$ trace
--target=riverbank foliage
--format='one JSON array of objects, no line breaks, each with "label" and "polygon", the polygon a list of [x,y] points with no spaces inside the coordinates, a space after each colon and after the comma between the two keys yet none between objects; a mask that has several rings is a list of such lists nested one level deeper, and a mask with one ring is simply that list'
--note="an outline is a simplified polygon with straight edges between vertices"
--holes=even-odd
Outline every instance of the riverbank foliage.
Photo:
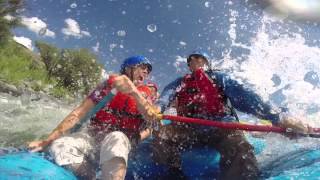
[{"label": "riverbank foliage", "polygon": [[61,49],[45,42],[36,41],[35,44],[36,50],[32,51],[14,41],[11,31],[14,28],[21,26],[19,15],[19,11],[23,6],[23,0],[0,0],[0,81],[14,85],[19,88],[28,88],[34,91],[41,91],[59,98],[68,97],[78,97],[76,96],[87,94],[89,90],[93,88],[101,78],[102,69],[102,65],[98,62],[97,58],[93,53],[86,49]]}]

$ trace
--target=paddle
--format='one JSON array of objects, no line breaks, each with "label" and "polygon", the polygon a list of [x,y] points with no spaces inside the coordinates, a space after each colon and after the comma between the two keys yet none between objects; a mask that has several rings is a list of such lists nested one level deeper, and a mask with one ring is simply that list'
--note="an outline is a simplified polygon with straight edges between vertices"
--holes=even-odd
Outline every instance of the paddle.
[{"label": "paddle", "polygon": [[[166,119],[179,122],[190,123],[215,127],[227,129],[241,130],[250,131],[271,132],[282,133],[292,133],[290,129],[288,128],[278,127],[266,125],[256,125],[244,124],[232,122],[224,122],[208,120],[196,118],[191,118],[178,116],[168,115],[162,115],[162,119]],[[84,122],[95,114],[109,102],[110,102],[117,92],[116,89],[112,89],[89,113],[87,113],[85,117],[81,119],[79,123],[72,129],[72,132],[78,131]],[[315,134],[293,133],[300,136],[305,136],[317,138],[320,138],[320,128],[314,128],[311,130],[317,134]]]},{"label": "paddle", "polygon": [[[69,132],[71,133],[76,132],[81,128],[83,124],[95,114],[109,102],[112,100],[115,95],[116,95],[117,91],[116,89],[111,89],[108,94],[104,96],[102,100],[96,105],[76,124],[75,125]],[[24,148],[31,152],[36,152],[42,150],[42,147],[38,147],[34,148],[33,147],[29,148],[30,147],[26,147]],[[46,144],[45,146],[47,146]]]},{"label": "paddle", "polygon": [[105,95],[103,99],[85,115],[85,117],[84,117],[76,124],[74,128],[72,128],[71,132],[75,132],[79,130],[84,123],[94,115],[100,110],[109,102],[110,102],[117,93],[117,90],[115,89],[111,89],[111,91],[106,95]]},{"label": "paddle", "polygon": [[[225,122],[209,120],[202,119],[196,118],[183,117],[179,116],[167,115],[162,115],[162,119],[166,119],[178,122],[189,123],[197,124],[202,125],[216,127],[226,129],[242,130],[249,131],[271,132],[282,133],[292,133],[301,136],[305,136],[309,137],[320,138],[320,133],[318,134],[293,133],[289,128],[286,128],[280,127],[265,125],[256,125],[244,124],[233,122]],[[317,133],[319,132],[319,128],[312,128],[313,132]]]}]

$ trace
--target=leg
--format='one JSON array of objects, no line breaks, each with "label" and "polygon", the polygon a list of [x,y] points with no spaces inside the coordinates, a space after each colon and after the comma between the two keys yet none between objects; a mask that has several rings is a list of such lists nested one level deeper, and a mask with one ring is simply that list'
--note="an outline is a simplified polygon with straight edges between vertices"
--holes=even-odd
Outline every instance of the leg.
[{"label": "leg", "polygon": [[81,163],[76,163],[68,165],[66,165],[66,168],[70,169],[76,174],[77,178],[81,180],[85,180],[89,179],[94,180],[96,179],[96,170],[89,162],[85,161]]},{"label": "leg", "polygon": [[62,137],[54,141],[50,147],[49,150],[56,163],[59,165],[64,166],[70,169],[81,179],[95,179],[95,170],[93,166],[85,159],[89,153],[93,151],[92,144],[92,139],[89,135],[84,132],[79,132],[71,135]]},{"label": "leg", "polygon": [[181,157],[180,159],[181,154],[179,150],[179,146],[175,143],[169,140],[163,140],[155,138],[152,143],[153,158],[156,163],[161,164],[168,165],[169,167],[176,168],[181,168]]},{"label": "leg", "polygon": [[234,179],[235,177],[238,179],[246,179],[244,180],[253,179],[257,179],[259,171],[257,165],[257,161],[254,154],[253,148],[248,142],[241,131],[227,130],[218,130],[217,134],[220,136],[219,141],[217,148],[221,155],[220,166],[221,171],[221,175],[220,179]]},{"label": "leg", "polygon": [[126,171],[126,163],[124,159],[123,158],[115,157],[110,160],[105,162],[101,165],[102,173],[102,179],[107,180],[121,180],[125,179]]},{"label": "leg", "polygon": [[181,143],[180,138],[181,134],[180,131],[181,131],[179,127],[175,125],[165,125],[167,126],[162,126],[159,131],[155,132],[155,135],[151,146],[153,153],[153,158],[156,163],[161,164],[168,165],[173,168],[181,168],[181,160],[180,158],[181,154],[180,150],[183,143]]},{"label": "leg", "polygon": [[[158,135],[165,132],[163,132],[163,131],[158,134],[155,135],[155,137],[152,142],[153,160],[158,164],[166,165],[169,167],[168,174],[164,175],[159,175],[158,179],[168,180],[169,179],[185,179],[181,166],[181,150],[183,150],[183,143],[178,143],[180,142],[178,136],[178,134],[172,135],[174,134],[169,134],[170,138],[160,138],[162,137]],[[169,130],[173,130],[172,126]],[[167,133],[166,136],[168,135]]]},{"label": "leg", "polygon": [[106,136],[102,142],[101,148],[100,151],[100,164],[102,168],[102,179],[113,180],[122,180],[125,178],[126,172],[127,167],[128,155],[131,149],[130,141],[129,140],[127,136],[123,133],[119,131],[115,131],[106,135]]}]

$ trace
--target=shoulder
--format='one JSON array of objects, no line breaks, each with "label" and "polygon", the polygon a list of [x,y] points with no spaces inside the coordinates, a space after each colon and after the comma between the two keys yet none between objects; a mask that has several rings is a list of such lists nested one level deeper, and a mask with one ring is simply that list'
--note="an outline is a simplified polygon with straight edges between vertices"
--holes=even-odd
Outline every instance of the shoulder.
[{"label": "shoulder", "polygon": [[111,89],[109,85],[108,84],[107,80],[104,80],[104,81],[97,85],[97,87],[92,91],[91,92],[88,96],[88,98],[92,100],[93,102],[98,103]]},{"label": "shoulder", "polygon": [[175,88],[180,85],[184,77],[179,77],[177,78],[173,81],[168,84],[164,87],[164,91],[167,90]]},{"label": "shoulder", "polygon": [[223,85],[229,81],[232,81],[232,78],[226,73],[219,70],[212,70],[210,71],[206,71],[206,72],[210,78],[211,78],[217,82],[219,84]]},{"label": "shoulder", "polygon": [[209,71],[205,71],[210,77],[215,78],[230,78],[230,77],[227,73],[220,70],[207,70]]}]

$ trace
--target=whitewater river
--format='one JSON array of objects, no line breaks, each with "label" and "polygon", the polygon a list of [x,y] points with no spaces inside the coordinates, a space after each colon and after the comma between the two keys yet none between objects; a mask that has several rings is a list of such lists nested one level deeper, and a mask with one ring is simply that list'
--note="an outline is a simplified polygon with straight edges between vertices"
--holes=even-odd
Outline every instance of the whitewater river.
[{"label": "whitewater river", "polygon": [[[223,71],[229,72],[231,76],[257,92],[266,101],[277,107],[287,108],[290,113],[304,118],[306,123],[313,127],[320,127],[320,56],[319,27],[318,23],[297,23],[273,16],[264,11],[258,14],[247,8],[237,8],[239,4],[229,1],[223,17],[229,17],[223,21],[223,35],[218,42],[214,41],[210,43],[212,54],[220,47],[217,58],[212,61],[212,66]],[[29,95],[24,95],[20,97],[16,97],[0,93],[0,148],[10,148],[22,147],[28,141],[40,138],[48,134],[77,104],[67,104],[47,98],[38,100]],[[300,153],[305,150],[320,149],[320,138],[310,138],[290,139],[279,134],[265,134],[266,147],[257,157],[261,168],[282,157],[282,161],[290,161],[290,156],[283,158],[287,155]],[[179,73],[186,69],[185,59],[179,53],[175,61],[161,62],[161,67],[172,68]],[[172,80],[171,75],[175,73],[163,71],[154,75],[156,80],[161,82],[162,86]],[[258,120],[248,115],[241,115],[240,118],[254,123]],[[320,161],[319,157],[305,164],[311,164]],[[299,162],[304,160],[306,156],[297,156]],[[301,174],[300,170],[295,170],[291,176],[295,178],[294,173]],[[207,1],[204,6],[215,8]],[[210,31],[209,35],[218,36]],[[108,71],[116,72],[115,68]],[[313,170],[308,170],[304,173],[309,173]],[[319,171],[320,167],[313,169]],[[180,45],[186,44],[182,41]],[[177,48],[173,46],[169,48]]]},{"label": "whitewater river", "polygon": [[39,100],[29,95],[23,95],[19,97],[15,97],[8,94],[0,93],[0,147],[19,147],[24,145],[26,141],[28,141],[39,138],[49,133],[71,110],[75,105],[71,105],[47,98],[43,98]]}]

